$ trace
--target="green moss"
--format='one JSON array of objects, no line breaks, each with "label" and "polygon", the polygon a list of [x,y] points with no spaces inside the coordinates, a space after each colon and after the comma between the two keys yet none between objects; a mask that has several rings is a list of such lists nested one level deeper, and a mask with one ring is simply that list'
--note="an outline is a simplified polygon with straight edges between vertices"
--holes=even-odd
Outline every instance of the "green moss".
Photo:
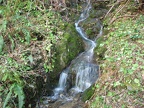
[{"label": "green moss", "polygon": [[94,93],[94,89],[95,91],[94,86],[93,84],[92,86],[85,91],[82,95],[82,101],[86,102],[84,101],[89,100]]},{"label": "green moss", "polygon": [[92,35],[93,32],[92,29],[88,29],[87,31],[86,29],[86,34],[88,35]]},{"label": "green moss", "polygon": [[83,51],[83,42],[82,40],[75,29],[74,24],[66,24],[64,28],[65,28],[65,32],[64,32],[63,36],[60,41],[59,40],[55,46],[55,49],[54,49],[56,53],[55,56],[54,71],[51,73],[49,73],[53,75],[50,75],[54,81],[54,79],[58,79],[56,78],[65,67],[67,67],[67,65],[69,65],[72,60],[81,52]]}]

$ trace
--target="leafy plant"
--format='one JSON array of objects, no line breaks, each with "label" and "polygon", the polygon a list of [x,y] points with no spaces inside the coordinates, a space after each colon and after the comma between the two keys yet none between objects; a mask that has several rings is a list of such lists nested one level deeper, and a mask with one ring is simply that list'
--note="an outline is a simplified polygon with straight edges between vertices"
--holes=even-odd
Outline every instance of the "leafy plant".
[{"label": "leafy plant", "polygon": [[[54,58],[55,53],[52,49],[54,44],[56,44],[58,40],[63,37],[62,36],[63,32],[59,26],[60,24],[65,25],[64,24],[61,19],[61,17],[58,13],[53,11],[51,7],[44,4],[42,3],[44,2],[25,0],[26,1],[14,0],[2,0],[0,3],[3,3],[0,7],[0,15],[2,23],[0,25],[0,83],[0,100],[2,99],[3,108],[10,107],[18,107],[20,108],[24,107],[25,99],[24,88],[32,84],[35,77],[39,75],[37,72],[39,68],[46,72],[50,72],[53,70],[54,66],[55,59]],[[28,83],[27,80],[27,76],[30,80]],[[33,70],[37,67],[37,71]]]},{"label": "leafy plant", "polygon": [[[0,80],[2,83],[1,87],[2,86],[3,87],[0,91],[4,94],[0,94],[1,95],[6,95],[6,97],[3,97],[4,101],[3,104],[3,108],[5,108],[10,105],[7,104],[12,101],[12,102],[16,103],[10,99],[16,98],[17,100],[18,98],[18,104],[19,108],[22,108],[24,104],[24,99],[23,86],[23,82],[20,77],[21,76],[19,71],[16,69],[21,67],[21,65],[20,65],[15,61],[11,58],[7,58],[7,60],[5,64],[6,65],[2,67],[1,65],[0,68],[0,73],[1,77]],[[4,90],[6,87],[6,91]]]},{"label": "leafy plant", "polygon": [[[143,15],[139,15],[138,17],[134,19],[130,18],[123,19],[123,17],[117,21],[116,21],[112,24],[108,26],[109,32],[105,37],[107,37],[106,41],[101,43],[100,47],[99,45],[99,50],[106,46],[107,50],[105,53],[102,62],[101,68],[103,72],[96,85],[97,86],[98,85],[101,87],[96,87],[96,92],[93,97],[93,101],[91,105],[92,108],[100,107],[105,108],[105,104],[106,106],[110,106],[112,105],[114,107],[118,105],[119,106],[126,107],[130,105],[133,106],[143,106],[143,102],[138,97],[142,95],[143,88],[144,89],[142,81],[143,79],[143,71],[142,73],[144,63],[143,58],[144,53],[143,50],[144,46],[143,39],[144,39],[143,34],[144,25],[143,21],[144,17]],[[105,100],[100,100],[99,97],[104,97]],[[127,101],[126,100],[130,100],[134,102],[130,103],[130,101]],[[124,100],[126,101],[124,102],[120,100]]]},{"label": "leafy plant", "polygon": [[1,37],[0,35],[0,53],[1,53],[3,48],[4,42],[2,35]]},{"label": "leafy plant", "polygon": [[14,97],[18,97],[18,103],[19,101],[18,106],[18,108],[22,108],[24,104],[24,95],[21,85],[20,85],[16,83],[15,83],[13,84],[12,84],[9,90],[9,93],[7,95],[3,105],[3,108],[7,108],[6,107],[9,101],[12,97],[13,91],[14,93]]}]

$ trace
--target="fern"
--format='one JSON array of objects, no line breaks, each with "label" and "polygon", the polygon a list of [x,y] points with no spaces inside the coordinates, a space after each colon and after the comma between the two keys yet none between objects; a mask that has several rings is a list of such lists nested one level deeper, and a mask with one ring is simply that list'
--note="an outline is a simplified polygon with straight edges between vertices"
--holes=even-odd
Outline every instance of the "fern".
[{"label": "fern", "polygon": [[4,42],[3,36],[0,36],[0,53],[1,53],[3,48]]},{"label": "fern", "polygon": [[23,32],[25,36],[25,41],[26,39],[27,44],[29,44],[31,39],[30,32],[26,29],[22,29]]},{"label": "fern", "polygon": [[9,36],[8,34],[8,36],[10,40],[12,45],[11,44],[11,49],[14,50],[15,46],[15,44],[13,39],[10,34]]},{"label": "fern", "polygon": [[15,96],[18,96],[18,108],[22,108],[24,104],[24,95],[22,87],[18,84],[16,83],[14,83],[10,88],[10,90],[6,97],[5,101],[4,102],[3,108],[7,108],[6,107],[9,101],[12,96],[12,94],[13,92]]},{"label": "fern", "polygon": [[14,83],[10,88],[10,90],[6,97],[5,102],[4,100],[3,108],[6,108],[6,106],[8,103],[11,97],[12,93],[12,89],[14,88]]},{"label": "fern", "polygon": [[1,33],[2,31],[5,32],[6,31],[7,25],[7,20],[4,20],[0,29]]},{"label": "fern", "polygon": [[24,103],[24,95],[22,87],[20,85],[16,84],[14,90],[15,95],[19,96],[18,97],[18,102],[19,108],[23,108],[22,107]]}]

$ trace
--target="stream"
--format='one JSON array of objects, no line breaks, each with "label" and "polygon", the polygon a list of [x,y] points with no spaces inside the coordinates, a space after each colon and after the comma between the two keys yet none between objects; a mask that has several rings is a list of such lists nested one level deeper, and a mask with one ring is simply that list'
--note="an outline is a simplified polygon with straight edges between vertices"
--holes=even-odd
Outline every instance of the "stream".
[{"label": "stream", "polygon": [[[42,102],[47,105],[44,107],[38,107],[41,108],[72,108],[73,105],[63,105],[67,103],[71,104],[74,100],[77,101],[80,99],[80,95],[93,84],[95,83],[99,76],[99,66],[94,63],[93,61],[94,49],[96,46],[96,40],[94,40],[88,39],[88,37],[84,31],[84,30],[81,26],[80,28],[80,23],[87,19],[89,17],[89,13],[92,7],[91,6],[90,0],[87,0],[87,5],[81,14],[78,20],[78,21],[75,22],[75,27],[81,38],[82,38],[85,45],[85,51],[78,55],[75,59],[71,61],[71,63],[66,69],[62,71],[59,80],[58,85],[53,91],[53,92],[52,96],[46,97],[46,101]],[[97,37],[101,36],[102,34],[102,25],[100,25],[101,27],[99,33]],[[79,107],[77,108],[81,108],[83,107]],[[56,104],[58,105],[55,105]]]}]

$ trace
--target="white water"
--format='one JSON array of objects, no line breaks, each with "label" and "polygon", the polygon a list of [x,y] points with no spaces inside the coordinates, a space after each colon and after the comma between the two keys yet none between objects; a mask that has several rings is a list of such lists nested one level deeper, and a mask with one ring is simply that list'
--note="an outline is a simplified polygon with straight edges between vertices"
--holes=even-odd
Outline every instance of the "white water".
[{"label": "white water", "polygon": [[98,76],[96,72],[98,71],[98,66],[94,65],[96,64],[91,64],[84,62],[86,63],[82,62],[84,63],[81,63],[81,66],[77,65],[79,66],[72,68],[75,70],[76,74],[76,78],[75,85],[72,89],[74,89],[76,93],[79,92],[83,92],[84,91],[92,85],[96,80]]},{"label": "white water", "polygon": [[[80,92],[83,92],[88,88],[95,82],[98,77],[98,71],[99,67],[96,64],[92,63],[93,57],[94,49],[96,46],[96,45],[95,41],[91,40],[86,37],[88,37],[85,33],[83,29],[79,26],[79,23],[83,21],[89,17],[89,12],[91,8],[91,4],[90,4],[89,0],[87,1],[87,5],[86,7],[80,16],[79,20],[75,23],[75,27],[77,31],[82,38],[86,45],[87,46],[84,52],[80,54],[77,58],[73,60],[68,68],[61,73],[58,86],[54,89],[54,96],[52,96],[53,99],[57,99],[63,97],[61,96],[66,97],[67,93],[66,91],[69,91],[71,95],[76,94]],[[67,88],[68,84],[67,84],[69,76],[71,73],[71,72],[75,73],[76,77],[75,78],[75,83],[71,89],[67,90]],[[99,32],[98,37],[102,35],[102,27],[101,25],[101,30]]]},{"label": "white water", "polygon": [[65,88],[66,85],[67,77],[68,76],[66,72],[65,74],[64,72],[60,75],[59,84],[59,88]]},{"label": "white water", "polygon": [[68,71],[64,70],[61,74],[60,77],[58,87],[57,87],[53,90],[54,94],[52,97],[53,100],[54,98],[54,100],[60,97],[58,96],[63,93],[66,87],[66,85],[68,74],[66,72]]}]

